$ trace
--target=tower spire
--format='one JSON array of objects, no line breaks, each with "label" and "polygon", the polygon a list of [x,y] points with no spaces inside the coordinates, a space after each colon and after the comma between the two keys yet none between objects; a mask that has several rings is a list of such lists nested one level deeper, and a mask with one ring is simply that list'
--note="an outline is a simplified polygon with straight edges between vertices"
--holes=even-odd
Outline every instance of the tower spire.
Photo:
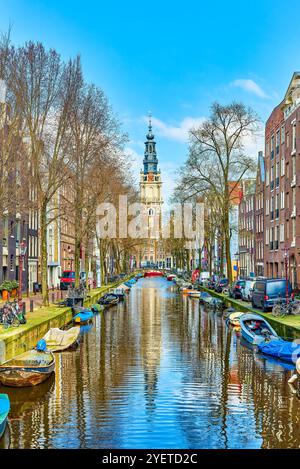
[{"label": "tower spire", "polygon": [[148,125],[149,133],[153,132],[152,131],[152,114],[150,110],[148,113],[149,124]]},{"label": "tower spire", "polygon": [[148,132],[146,136],[145,148],[143,164],[144,166],[144,174],[148,174],[149,172],[153,173],[157,173],[158,172],[157,168],[158,162],[156,154],[156,143],[154,139],[154,135],[152,131],[152,114],[149,110],[148,115]]}]

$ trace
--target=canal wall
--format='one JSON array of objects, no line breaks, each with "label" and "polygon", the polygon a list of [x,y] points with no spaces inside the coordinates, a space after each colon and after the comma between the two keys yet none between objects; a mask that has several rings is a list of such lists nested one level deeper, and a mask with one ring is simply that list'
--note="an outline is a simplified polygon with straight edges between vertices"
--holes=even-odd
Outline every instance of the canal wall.
[{"label": "canal wall", "polygon": [[274,317],[271,313],[265,313],[258,309],[255,309],[241,301],[231,298],[228,296],[214,291],[201,286],[200,289],[219,299],[223,301],[227,307],[232,307],[238,311],[258,314],[266,318],[270,322],[272,326],[278,334],[282,337],[293,340],[300,338],[300,316],[287,316],[284,318],[278,318]]},{"label": "canal wall", "polygon": [[[38,341],[43,337],[50,328],[60,328],[69,323],[72,319],[72,309],[69,307],[59,307],[51,304],[49,307],[43,307],[37,308],[31,313],[27,313],[27,323],[17,328],[12,327],[0,333],[0,364],[34,347]],[[133,276],[133,275],[117,283],[106,286],[91,292],[90,296],[85,300],[84,305],[88,307],[97,302],[97,300],[111,289],[116,287]]]}]

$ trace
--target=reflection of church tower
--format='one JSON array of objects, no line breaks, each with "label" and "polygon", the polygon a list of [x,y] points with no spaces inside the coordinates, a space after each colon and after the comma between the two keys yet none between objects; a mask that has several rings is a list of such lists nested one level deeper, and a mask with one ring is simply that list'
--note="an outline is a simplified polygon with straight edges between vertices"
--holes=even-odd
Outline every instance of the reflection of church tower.
[{"label": "reflection of church tower", "polygon": [[145,148],[143,164],[143,169],[140,174],[140,194],[141,202],[147,206],[148,236],[148,240],[141,256],[142,265],[155,264],[160,267],[163,267],[163,252],[161,247],[161,243],[157,241],[161,234],[162,222],[162,206],[163,202],[162,197],[162,183],[160,170],[157,169],[158,161],[156,151],[156,144],[152,130],[151,114],[149,117],[149,121],[148,132],[146,136]]}]

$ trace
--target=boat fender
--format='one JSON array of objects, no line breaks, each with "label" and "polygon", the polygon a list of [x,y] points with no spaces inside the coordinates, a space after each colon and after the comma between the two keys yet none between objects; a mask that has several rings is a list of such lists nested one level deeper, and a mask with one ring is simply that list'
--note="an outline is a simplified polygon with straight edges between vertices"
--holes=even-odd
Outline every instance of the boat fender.
[{"label": "boat fender", "polygon": [[298,378],[297,374],[293,374],[292,376],[288,381],[289,384],[293,384]]},{"label": "boat fender", "polygon": [[36,346],[36,350],[40,352],[45,352],[47,349],[47,345],[45,340],[44,339],[40,339],[42,340],[39,340]]}]

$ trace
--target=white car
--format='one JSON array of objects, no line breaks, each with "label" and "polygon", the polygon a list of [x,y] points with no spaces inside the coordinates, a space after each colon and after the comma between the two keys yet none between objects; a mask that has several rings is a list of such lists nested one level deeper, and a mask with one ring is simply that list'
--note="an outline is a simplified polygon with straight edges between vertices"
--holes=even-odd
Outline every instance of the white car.
[{"label": "white car", "polygon": [[252,297],[252,293],[254,285],[256,281],[257,280],[246,280],[245,282],[245,286],[242,290],[241,295],[243,300],[251,302]]}]

